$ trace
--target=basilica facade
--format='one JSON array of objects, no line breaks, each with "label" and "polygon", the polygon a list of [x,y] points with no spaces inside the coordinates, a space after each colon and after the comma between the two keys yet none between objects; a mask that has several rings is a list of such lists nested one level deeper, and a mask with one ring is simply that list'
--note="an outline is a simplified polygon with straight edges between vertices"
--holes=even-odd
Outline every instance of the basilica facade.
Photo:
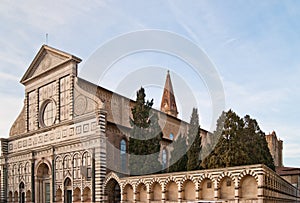
[{"label": "basilica facade", "polygon": [[[105,198],[104,180],[109,172],[118,172],[122,174],[128,174],[127,155],[130,124],[129,123],[130,110],[134,102],[129,99],[77,77],[78,64],[82,61],[77,57],[48,46],[43,45],[30,65],[20,82],[25,86],[24,107],[11,128],[9,138],[1,140],[1,161],[2,165],[1,172],[1,202],[37,202],[41,203],[52,202],[102,202]],[[165,98],[162,105],[166,112],[170,112],[173,116],[165,114],[161,120],[164,126],[164,137],[162,145],[167,145],[179,133],[185,133],[187,129],[187,124],[177,118],[177,110],[170,77],[168,73],[166,84],[168,88],[164,93]],[[161,156],[162,161],[166,162],[169,153],[165,147]],[[203,129],[202,134],[208,134]]]},{"label": "basilica facade", "polygon": [[[25,86],[24,105],[19,115],[11,128],[9,138],[1,138],[1,151],[0,202],[34,202],[39,203],[62,202],[66,203],[78,202],[172,202],[194,200],[221,200],[233,202],[256,202],[281,201],[292,202],[298,198],[297,189],[264,166],[259,165],[248,167],[237,167],[229,169],[160,174],[159,176],[133,177],[128,176],[128,144],[130,128],[129,119],[134,102],[128,98],[96,85],[78,77],[78,65],[82,60],[75,56],[48,46],[43,45],[33,60],[20,82]],[[163,133],[163,139],[161,143],[160,162],[167,167],[170,154],[169,144],[180,134],[187,134],[189,124],[177,118],[178,113],[170,75],[168,71],[161,103],[161,108],[158,112],[159,120]],[[202,144],[209,143],[211,134],[207,130],[201,129]],[[247,195],[247,188],[252,191],[251,195]]]}]

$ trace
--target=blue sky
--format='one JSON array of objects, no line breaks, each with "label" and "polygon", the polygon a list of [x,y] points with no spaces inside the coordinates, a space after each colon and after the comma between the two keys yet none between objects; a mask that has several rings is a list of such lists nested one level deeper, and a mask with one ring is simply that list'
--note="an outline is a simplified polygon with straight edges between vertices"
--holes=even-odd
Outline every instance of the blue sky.
[{"label": "blue sky", "polygon": [[[3,0],[0,4],[0,64],[0,113],[0,127],[1,137],[7,137],[9,129],[22,107],[24,95],[24,88],[19,82],[41,45],[45,43],[45,36],[48,32],[48,45],[69,52],[83,59],[82,68],[86,59],[104,43],[113,38],[122,34],[134,31],[148,29],[166,30],[184,36],[200,47],[208,56],[215,66],[222,80],[226,101],[226,109],[231,108],[241,116],[248,114],[257,119],[263,131],[267,133],[275,130],[277,134],[284,142],[284,164],[288,166],[300,166],[300,127],[299,123],[300,117],[300,78],[300,2],[295,0],[249,1],[230,0],[226,1],[97,1],[26,1],[26,2]],[[175,94],[179,87],[176,83],[176,78],[185,65],[179,60],[165,54],[151,53],[139,53],[120,61],[114,65],[114,70],[135,70],[141,67],[153,66],[167,67],[175,72],[172,76]],[[202,128],[210,129],[211,106],[209,94],[203,82],[195,84],[190,84],[195,92],[200,113]],[[148,96],[158,102],[154,105],[159,106],[160,88],[151,87]],[[110,89],[114,89],[111,77],[119,77],[112,74],[100,84]],[[181,112],[180,116],[184,119],[189,121],[190,108]],[[183,79],[188,80],[193,76],[185,75]],[[135,97],[134,93],[125,96]],[[161,81],[163,86],[165,74]]]}]

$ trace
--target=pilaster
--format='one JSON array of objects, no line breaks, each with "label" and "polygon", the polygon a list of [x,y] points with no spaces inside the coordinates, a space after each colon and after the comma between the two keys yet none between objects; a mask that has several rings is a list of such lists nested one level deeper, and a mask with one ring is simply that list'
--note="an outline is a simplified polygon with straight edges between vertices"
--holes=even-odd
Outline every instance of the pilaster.
[{"label": "pilaster", "polygon": [[217,200],[218,200],[219,196],[219,189],[216,181],[214,184],[214,199]]},{"label": "pilaster", "polygon": [[0,186],[1,190],[0,191],[1,195],[0,193],[0,198],[1,202],[6,203],[7,201],[7,191],[8,193],[7,188],[7,170],[6,163],[2,163],[1,166],[0,177],[1,175]]},{"label": "pilaster", "polygon": [[33,203],[35,203],[35,165],[34,152],[32,152],[31,165],[31,182],[32,194],[31,192],[32,196],[31,198],[32,202]]},{"label": "pilaster", "polygon": [[52,151],[51,159],[52,163],[52,170],[51,168],[52,174],[52,179],[51,177],[52,184],[51,182],[52,188],[52,201],[55,202],[55,195],[56,197],[55,192],[55,178],[56,180],[55,175],[55,150],[53,146]]},{"label": "pilaster", "polygon": [[37,88],[35,91],[34,89],[35,95],[35,104],[36,102],[35,111],[35,115],[34,119],[35,118],[34,124],[34,128],[36,131],[39,127],[39,92]]},{"label": "pilaster", "polygon": [[73,75],[70,76],[70,81],[69,86],[70,84],[69,90],[70,90],[69,94],[70,98],[69,103],[70,101],[69,106],[69,119],[73,119],[74,117],[74,84],[75,76]]},{"label": "pilaster", "polygon": [[25,97],[24,101],[25,109],[25,132],[28,132],[29,130],[29,121],[28,123],[29,117],[29,104],[28,106],[29,102],[28,103],[29,99],[29,97],[28,99],[29,95],[28,92],[25,92]]},{"label": "pilaster", "polygon": [[162,192],[162,203],[165,203],[166,201],[166,191],[164,189]]},{"label": "pilaster", "polygon": [[55,96],[56,106],[56,117],[55,121],[57,121],[54,123],[59,123],[60,121],[60,80],[56,80],[55,83],[55,90],[56,90],[55,94],[54,98]]},{"label": "pilaster", "polygon": [[97,115],[98,125],[99,130],[95,133],[99,134],[98,140],[99,145],[98,146],[94,148],[93,160],[93,164],[94,164],[92,168],[93,176],[92,199],[93,202],[104,202],[104,193],[105,195],[104,188],[104,182],[106,174],[106,138],[105,134],[106,118],[106,111],[102,110],[96,111]]}]

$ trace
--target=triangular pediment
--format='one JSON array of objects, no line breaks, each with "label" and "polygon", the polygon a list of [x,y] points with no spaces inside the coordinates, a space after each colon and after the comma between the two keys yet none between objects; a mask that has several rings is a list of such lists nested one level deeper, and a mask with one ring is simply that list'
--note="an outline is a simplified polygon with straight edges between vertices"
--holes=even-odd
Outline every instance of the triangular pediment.
[{"label": "triangular pediment", "polygon": [[78,64],[81,60],[79,58],[67,53],[48,46],[47,45],[43,45],[34,59],[26,72],[20,82],[24,84],[25,83],[30,80],[59,66],[60,65],[72,60],[76,61]]}]

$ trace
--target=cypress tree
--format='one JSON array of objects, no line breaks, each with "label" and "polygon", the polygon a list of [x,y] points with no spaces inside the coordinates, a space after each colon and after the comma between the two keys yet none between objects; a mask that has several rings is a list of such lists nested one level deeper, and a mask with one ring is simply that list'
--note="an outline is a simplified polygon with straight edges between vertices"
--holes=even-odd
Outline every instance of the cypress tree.
[{"label": "cypress tree", "polygon": [[215,132],[214,131],[214,136],[220,136],[220,137],[215,147],[208,157],[207,156],[200,165],[204,168],[219,168],[233,166],[238,165],[237,162],[238,162],[237,157],[241,157],[243,154],[238,152],[237,146],[239,145],[239,134],[242,128],[242,121],[238,115],[231,110],[223,114],[224,118],[219,118],[225,122],[217,122],[217,128]]},{"label": "cypress tree", "polygon": [[168,170],[168,172],[173,172],[186,171],[187,169],[187,159],[188,161],[187,155],[187,151],[188,147],[186,141],[187,143],[186,137],[181,134],[180,134],[173,143],[173,151],[171,151],[171,155],[170,162],[171,164]]},{"label": "cypress tree", "polygon": [[260,129],[255,119],[251,119],[248,115],[241,119],[236,113],[230,110],[222,114],[225,116],[224,122],[219,122],[217,128],[216,133],[221,130],[221,136],[217,144],[211,153],[205,158],[201,164],[202,168],[218,168],[234,166],[254,164],[264,164],[274,170],[274,163],[268,148],[264,133]]},{"label": "cypress tree", "polygon": [[200,163],[201,142],[200,130],[199,121],[199,117],[198,112],[196,108],[193,108],[191,116],[189,128],[188,133],[188,142],[190,146],[190,147],[187,153],[187,159],[188,157],[187,165],[187,169],[188,171],[192,170],[196,170],[199,169],[201,161]]},{"label": "cypress tree", "polygon": [[256,120],[251,118],[248,114],[244,118],[244,123],[245,123],[243,131],[244,135],[243,138],[246,145],[246,149],[248,154],[250,155],[251,153],[249,164],[264,164],[273,170],[275,170],[274,162],[271,154],[265,137],[265,133],[261,130]]},{"label": "cypress tree", "polygon": [[160,149],[160,142],[162,138],[162,134],[161,129],[158,123],[158,117],[156,112],[151,111],[153,103],[153,98],[151,101],[145,100],[146,95],[143,87],[137,92],[137,97],[136,102],[132,110],[132,118],[130,118],[130,123],[132,127],[130,132],[129,147],[129,169],[131,175],[140,175],[147,174],[155,172],[160,171],[162,167],[160,162],[158,161]]}]

